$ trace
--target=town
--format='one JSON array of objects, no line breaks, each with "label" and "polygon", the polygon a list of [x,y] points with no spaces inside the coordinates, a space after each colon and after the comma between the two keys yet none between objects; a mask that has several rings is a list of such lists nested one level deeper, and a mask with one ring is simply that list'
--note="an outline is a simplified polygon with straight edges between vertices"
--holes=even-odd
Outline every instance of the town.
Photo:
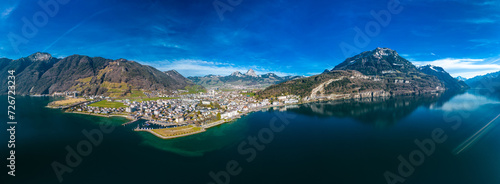
[{"label": "town", "polygon": [[[184,91],[180,90],[168,95],[160,94],[148,95],[155,97],[143,98],[114,98],[102,96],[82,96],[86,99],[62,108],[68,112],[109,117],[112,116],[122,116],[132,120],[124,125],[132,124],[143,119],[143,123],[135,125],[134,131],[144,131],[149,132],[161,138],[167,139],[185,136],[202,132],[209,128],[231,121],[251,112],[271,107],[299,104],[300,96],[294,95],[279,96],[275,98],[265,99],[257,99],[254,92],[242,90],[236,91],[211,90],[207,92],[200,92],[192,94],[186,94]],[[77,98],[75,93],[67,93],[66,99]]]}]

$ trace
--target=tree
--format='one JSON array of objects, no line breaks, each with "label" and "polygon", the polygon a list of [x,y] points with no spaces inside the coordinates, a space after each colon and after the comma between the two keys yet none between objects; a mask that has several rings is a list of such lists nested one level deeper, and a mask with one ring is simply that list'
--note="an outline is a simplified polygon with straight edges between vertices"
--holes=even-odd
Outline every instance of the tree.
[{"label": "tree", "polygon": [[213,106],[218,109],[220,109],[221,108],[219,104],[217,102],[213,102]]}]

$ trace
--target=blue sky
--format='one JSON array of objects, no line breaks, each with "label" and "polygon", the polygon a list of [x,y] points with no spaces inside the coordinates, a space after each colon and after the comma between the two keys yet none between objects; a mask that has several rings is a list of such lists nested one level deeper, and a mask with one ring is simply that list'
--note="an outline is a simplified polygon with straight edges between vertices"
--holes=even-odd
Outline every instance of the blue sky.
[{"label": "blue sky", "polygon": [[[124,58],[153,66],[161,70],[175,69],[186,76],[213,74],[228,75],[234,70],[245,71],[252,67],[257,73],[275,72],[279,75],[312,75],[330,69],[358,51],[372,50],[377,47],[386,47],[396,50],[401,55],[416,64],[431,64],[442,66],[454,76],[470,77],[500,70],[500,1],[430,0],[401,0],[398,4],[392,0],[312,1],[286,0],[188,0],[166,1],[144,0],[40,0],[40,2],[57,2],[57,11],[50,5],[48,11],[35,0],[7,0],[0,3],[0,35],[5,35],[0,41],[0,57],[19,58],[38,51],[45,51],[56,57],[78,54],[116,59]],[[377,21],[371,12],[378,14],[389,13],[390,21],[381,15],[383,22]],[[360,41],[356,28],[362,31],[367,39]],[[27,24],[35,27],[36,31],[29,30]]]}]

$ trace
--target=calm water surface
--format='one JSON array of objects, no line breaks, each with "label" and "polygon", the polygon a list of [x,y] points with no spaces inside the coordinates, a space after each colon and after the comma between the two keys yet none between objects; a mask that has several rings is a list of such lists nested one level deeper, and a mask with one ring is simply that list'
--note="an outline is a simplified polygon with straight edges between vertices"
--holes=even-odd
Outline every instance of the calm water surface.
[{"label": "calm water surface", "polygon": [[[474,91],[458,94],[450,94],[355,101],[340,101],[305,104],[292,108],[261,111],[250,114],[237,121],[212,128],[201,134],[170,140],[159,139],[147,133],[130,131],[130,127],[119,126],[127,119],[119,118],[107,118],[63,113],[58,110],[43,108],[51,99],[47,97],[18,97],[16,106],[18,123],[16,136],[16,178],[6,175],[7,139],[6,124],[2,123],[2,130],[0,153],[4,172],[1,176],[2,183],[59,183],[51,164],[56,161],[66,165],[67,147],[75,149],[82,140],[88,140],[81,131],[98,129],[100,125],[105,123],[117,126],[112,132],[103,134],[102,144],[93,147],[88,156],[84,156],[72,172],[63,174],[63,183],[217,183],[208,173],[218,173],[221,180],[226,181],[221,171],[225,172],[227,163],[238,163],[241,170],[237,175],[230,175],[228,183],[240,184],[293,183],[387,183],[384,174],[391,173],[405,183],[444,183],[467,184],[473,183],[500,184],[500,129],[496,125],[500,120],[495,121],[473,141],[465,147],[460,145],[500,113],[500,95],[488,95]],[[422,150],[414,141],[431,141],[433,131],[447,138],[441,143],[434,142],[434,148],[430,154],[416,154]],[[260,136],[266,144],[260,142],[256,148],[248,140]],[[404,164],[402,174],[398,170],[402,163],[399,156],[410,164],[411,170]],[[0,103],[7,108],[5,96]],[[282,131],[271,133],[271,127]],[[410,163],[412,153],[414,164]],[[457,154],[456,149],[464,150]]]}]

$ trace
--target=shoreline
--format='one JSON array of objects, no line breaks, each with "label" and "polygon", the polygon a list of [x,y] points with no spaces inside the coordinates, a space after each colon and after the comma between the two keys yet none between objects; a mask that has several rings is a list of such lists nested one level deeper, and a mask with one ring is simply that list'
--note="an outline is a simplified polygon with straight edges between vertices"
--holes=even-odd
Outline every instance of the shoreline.
[{"label": "shoreline", "polygon": [[[283,104],[284,105],[278,105],[262,107],[250,110],[249,110],[234,117],[228,118],[230,119],[219,120],[209,123],[206,124],[201,126],[202,130],[185,134],[172,136],[166,136],[159,134],[155,132],[150,129],[134,129],[134,131],[139,132],[139,131],[151,133],[152,134],[159,138],[164,139],[172,139],[196,134],[205,132],[207,129],[221,125],[227,123],[232,122],[236,120],[241,118],[243,116],[248,115],[254,112],[260,111],[263,109],[269,109],[274,107],[278,107],[287,106]],[[131,120],[125,123],[123,124],[127,124],[131,122],[137,121],[137,119],[134,119],[127,115],[104,115],[92,113],[74,112],[63,112],[66,113],[70,113],[86,115],[92,116],[107,117],[105,118],[116,117],[123,117],[129,120]],[[302,103],[298,103],[296,104],[289,104],[292,105],[298,105]]]},{"label": "shoreline", "polygon": [[147,132],[152,134],[159,138],[164,139],[172,139],[176,138],[183,137],[200,133],[207,131],[204,128],[199,131],[185,134],[172,136],[164,136],[155,132],[150,129],[134,129],[134,131],[139,132]]},{"label": "shoreline", "polygon": [[[334,101],[351,100],[355,99],[374,98],[382,98],[386,97],[390,98],[395,96],[389,96],[365,97],[357,98],[353,97],[347,98],[335,98],[337,99],[325,98],[327,99],[320,98],[312,100],[302,101],[298,103],[289,104],[273,105],[262,107],[260,107],[243,112],[236,116],[227,119],[219,120],[205,124],[200,126],[202,130],[185,134],[172,136],[165,136],[155,132],[150,129],[134,129],[134,131],[140,132],[138,131],[148,132],[154,135],[159,138],[164,139],[172,139],[196,134],[205,132],[208,129],[227,123],[232,122],[242,117],[250,114],[254,112],[260,111],[264,109],[268,110],[275,107],[281,107],[289,105],[301,105],[311,103]],[[137,121],[137,120],[128,115],[104,115],[92,113],[74,112],[64,112],[67,113],[71,113],[87,115],[105,117],[109,118],[110,117],[123,117],[131,121],[125,123],[123,124],[128,124],[128,123]],[[430,94],[432,93],[424,93],[422,94],[400,95],[394,95],[397,96],[410,96]]]},{"label": "shoreline", "polygon": [[106,115],[91,113],[75,112],[63,112],[66,113],[80,114],[85,115],[96,116],[109,118],[112,117],[122,117],[132,121],[136,120],[130,116],[126,115]]}]

